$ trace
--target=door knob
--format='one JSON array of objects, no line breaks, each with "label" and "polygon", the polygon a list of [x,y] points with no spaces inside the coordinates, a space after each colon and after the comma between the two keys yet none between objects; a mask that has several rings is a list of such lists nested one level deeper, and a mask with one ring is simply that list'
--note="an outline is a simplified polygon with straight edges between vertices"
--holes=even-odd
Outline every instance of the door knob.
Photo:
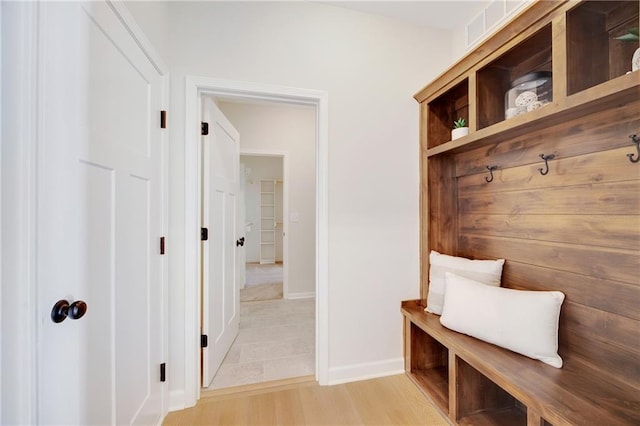
[{"label": "door knob", "polygon": [[53,307],[51,311],[51,318],[54,323],[59,323],[63,321],[68,317],[74,320],[82,318],[85,314],[87,310],[87,304],[83,301],[79,300],[74,302],[70,305],[67,300],[59,300]]},{"label": "door knob", "polygon": [[245,237],[242,237],[236,241],[236,246],[244,246]]},{"label": "door knob", "polygon": [[73,302],[70,306],[68,310],[68,314],[67,314],[70,319],[74,320],[82,318],[85,314],[87,310],[87,304],[83,301],[80,300]]}]

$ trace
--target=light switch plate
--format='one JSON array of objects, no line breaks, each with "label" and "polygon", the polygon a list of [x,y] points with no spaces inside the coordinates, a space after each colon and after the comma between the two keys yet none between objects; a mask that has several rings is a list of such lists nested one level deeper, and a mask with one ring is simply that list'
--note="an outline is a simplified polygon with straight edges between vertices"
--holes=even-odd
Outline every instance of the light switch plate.
[{"label": "light switch plate", "polygon": [[290,222],[295,223],[299,222],[299,213],[297,212],[290,212],[289,219]]}]

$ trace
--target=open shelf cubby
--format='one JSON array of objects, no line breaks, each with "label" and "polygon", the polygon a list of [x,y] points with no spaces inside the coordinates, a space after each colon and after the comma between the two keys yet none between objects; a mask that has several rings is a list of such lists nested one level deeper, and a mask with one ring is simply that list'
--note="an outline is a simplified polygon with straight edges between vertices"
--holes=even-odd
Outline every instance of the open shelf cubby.
[{"label": "open shelf cubby", "polygon": [[636,1],[586,1],[571,9],[567,15],[567,90],[570,95],[600,84],[625,74],[631,70],[631,60],[634,52],[640,45],[639,41],[622,41],[615,38],[627,33],[629,29],[638,26],[640,2]]},{"label": "open shelf cubby", "polygon": [[422,330],[415,324],[411,322],[411,364],[409,373],[411,378],[418,383],[421,389],[425,389],[433,401],[444,413],[448,413],[449,407],[448,351],[448,349]]},{"label": "open shelf cubby", "polygon": [[429,148],[433,148],[451,140],[451,131],[453,127],[454,121],[460,118],[464,118],[467,123],[469,123],[469,97],[468,78],[464,80],[445,92],[428,104],[428,132]]},{"label": "open shelf cubby", "polygon": [[460,425],[472,425],[485,424],[514,426],[527,424],[526,407],[516,399],[456,355],[456,393],[458,412],[458,419]]},{"label": "open shelf cubby", "polygon": [[552,71],[552,30],[550,23],[531,36],[518,44],[477,72],[477,113],[478,119],[477,128],[481,129],[505,120],[505,94],[511,87],[513,81],[529,73],[539,71]]}]

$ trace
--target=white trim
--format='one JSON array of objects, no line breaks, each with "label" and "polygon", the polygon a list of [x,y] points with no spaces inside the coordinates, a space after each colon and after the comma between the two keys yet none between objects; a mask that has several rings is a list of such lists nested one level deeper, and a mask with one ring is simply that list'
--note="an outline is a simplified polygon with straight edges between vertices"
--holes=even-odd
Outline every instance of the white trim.
[{"label": "white trim", "polygon": [[152,65],[160,75],[168,75],[169,69],[146,36],[136,22],[130,12],[125,6],[123,1],[113,0],[104,0],[111,8],[135,41]]},{"label": "white trim", "polygon": [[[200,383],[199,316],[200,305],[199,300],[199,262],[201,255],[201,248],[199,242],[199,201],[201,192],[199,174],[201,158],[199,146],[199,138],[197,130],[201,120],[199,92],[198,85],[186,76],[185,94],[186,98],[185,107],[185,226],[184,234],[185,238],[184,250],[185,254],[185,341],[184,401],[181,405],[185,407],[193,406],[199,398],[200,392]],[[180,405],[177,401],[172,400],[171,406]]]},{"label": "white trim", "polygon": [[[288,218],[289,204],[289,191],[290,185],[289,181],[290,177],[289,172],[289,152],[281,150],[272,150],[254,149],[250,148],[244,149],[241,148],[240,155],[266,157],[278,157],[282,158],[283,188],[283,231],[284,235],[283,240],[283,297],[286,299],[289,292],[289,224]],[[242,135],[240,135],[241,139],[242,142]]]},{"label": "white trim", "polygon": [[386,360],[367,363],[355,364],[341,367],[331,368],[329,372],[329,377],[328,384],[333,385],[388,376],[400,374],[404,374],[404,358],[395,358]]},{"label": "white trim", "polygon": [[[162,175],[161,179],[162,213],[162,235],[165,239],[169,238],[169,128],[161,129],[161,163]],[[170,351],[169,348],[169,332],[170,328],[169,319],[169,261],[168,256],[164,256],[162,260],[162,311],[161,315],[163,328],[162,337],[163,362],[168,364]],[[170,78],[169,72],[162,76],[163,85],[162,104],[162,110],[169,110]],[[169,411],[170,400],[169,381],[164,384],[162,391],[162,414],[161,419],[162,421]]]},{"label": "white trim", "polygon": [[298,292],[294,293],[289,293],[285,294],[284,299],[293,300],[297,299],[301,299],[314,298],[315,296],[315,292]]},{"label": "white trim", "polygon": [[174,390],[170,392],[170,396],[169,398],[171,402],[169,406],[169,410],[170,412],[182,410],[188,407],[184,404],[185,398],[185,394],[184,390],[180,389],[178,390]]},{"label": "white trim", "polygon": [[199,98],[202,93],[217,96],[230,96],[243,99],[266,100],[311,105],[315,105],[317,114],[316,139],[316,322],[316,378],[322,386],[328,382],[328,218],[328,94],[324,91],[209,78],[193,76],[186,76],[185,81],[185,283],[185,396],[184,406],[194,406],[200,396],[199,327],[198,261],[199,257],[198,228],[198,204],[199,184],[197,178],[199,159],[198,148],[199,108]]},{"label": "white trim", "polygon": [[[2,173],[0,173],[0,306],[2,306],[2,229],[1,225],[2,221]],[[0,314],[0,422],[2,422],[2,400],[3,402],[2,393],[2,385],[3,381],[2,368],[2,356],[3,352],[2,337],[2,317]],[[2,159],[2,106],[0,101],[0,169],[1,169]],[[0,100],[2,99],[2,56],[2,44],[0,41]],[[0,4],[0,40],[2,39],[2,7]]]}]

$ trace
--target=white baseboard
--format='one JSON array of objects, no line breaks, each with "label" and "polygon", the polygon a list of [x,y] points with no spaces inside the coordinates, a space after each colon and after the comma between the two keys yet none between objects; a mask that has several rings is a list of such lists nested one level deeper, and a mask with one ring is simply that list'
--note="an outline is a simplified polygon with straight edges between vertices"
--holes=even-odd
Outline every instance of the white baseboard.
[{"label": "white baseboard", "polygon": [[169,399],[169,412],[171,412],[186,409],[185,402],[185,393],[182,389],[180,390],[175,390],[170,392]]},{"label": "white baseboard", "polygon": [[331,385],[358,381],[382,377],[404,373],[404,358],[399,358],[367,363],[356,364],[340,367],[329,368],[328,380],[328,384]]},{"label": "white baseboard", "polygon": [[315,292],[299,292],[297,293],[289,293],[283,298],[291,300],[294,299],[299,299],[314,298],[315,296]]}]

